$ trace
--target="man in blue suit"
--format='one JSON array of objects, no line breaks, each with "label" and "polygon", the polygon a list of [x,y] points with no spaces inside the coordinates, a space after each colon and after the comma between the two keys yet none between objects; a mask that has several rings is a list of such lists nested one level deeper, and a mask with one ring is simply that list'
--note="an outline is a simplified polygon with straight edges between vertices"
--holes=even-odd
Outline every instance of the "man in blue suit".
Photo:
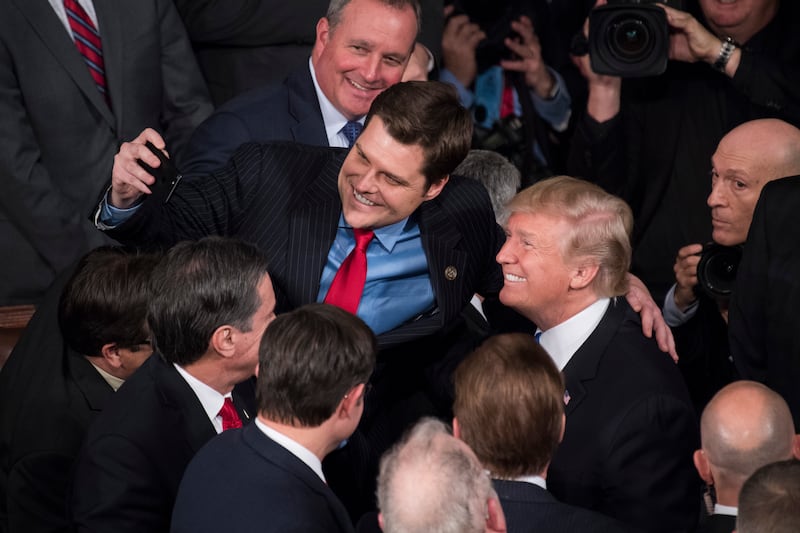
[{"label": "man in blue suit", "polygon": [[180,486],[173,514],[171,532],[176,533],[196,533],[224,531],[281,532],[289,531],[350,532],[353,528],[345,508],[326,484],[321,462],[327,454],[339,447],[354,431],[363,413],[366,384],[374,366],[377,347],[375,336],[362,320],[332,305],[310,304],[277,318],[265,333],[259,348],[259,368],[257,390],[258,418],[244,429],[229,431],[214,439],[197,454],[188,467]]},{"label": "man in blue suit", "polygon": [[550,461],[564,434],[564,383],[561,374],[545,350],[527,334],[504,334],[489,338],[459,365],[455,373],[454,435],[467,443],[490,474],[505,515],[508,531],[515,533],[530,532],[549,533],[621,533],[630,529],[615,520],[591,511],[559,502],[547,489],[547,472]]},{"label": "man in blue suit", "polygon": [[[224,166],[239,146],[247,142],[290,141],[317,146],[349,147],[350,143],[342,130],[348,122],[355,122],[362,126],[372,101],[384,90],[400,81],[413,50],[420,25],[418,0],[332,0],[326,16],[317,22],[315,43],[308,65],[288,76],[282,84],[268,86],[240,95],[224,105],[197,129],[190,142],[183,172],[207,174]],[[161,149],[166,144],[154,130],[146,129],[137,140],[122,146],[119,157],[123,158],[126,169],[134,173],[141,172],[135,159],[140,158],[155,168],[160,162],[142,145],[146,139]]]}]

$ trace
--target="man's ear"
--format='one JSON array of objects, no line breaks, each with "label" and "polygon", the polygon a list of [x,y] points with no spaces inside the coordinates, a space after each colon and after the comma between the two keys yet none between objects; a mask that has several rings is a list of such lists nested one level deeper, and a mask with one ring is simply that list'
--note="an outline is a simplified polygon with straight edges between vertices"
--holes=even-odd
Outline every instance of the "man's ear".
[{"label": "man's ear", "polygon": [[449,175],[445,175],[441,180],[430,185],[430,186],[426,192],[423,196],[424,201],[432,200],[439,195],[449,180]]},{"label": "man's ear", "polygon": [[795,435],[793,439],[793,443],[792,450],[794,458],[800,460],[800,435]]},{"label": "man's ear", "polygon": [[377,517],[379,526],[382,531],[385,530],[384,523],[384,519],[382,513],[379,512]]},{"label": "man's ear", "polygon": [[461,431],[459,423],[457,418],[455,416],[452,421],[453,436],[459,440],[463,440],[461,437]]},{"label": "man's ear", "polygon": [[566,417],[565,413],[562,413],[561,427],[559,439],[559,443],[560,443],[564,440],[563,439],[565,432]]},{"label": "man's ear", "polygon": [[487,499],[487,508],[486,533],[506,533],[506,523],[504,514],[499,500],[494,496]]},{"label": "man's ear", "polygon": [[365,391],[365,383],[360,383],[348,391],[340,402],[337,412],[340,418],[349,418],[354,415],[356,407],[363,401],[363,395]]},{"label": "man's ear", "polygon": [[210,341],[210,346],[215,352],[224,357],[233,357],[236,351],[235,348],[236,337],[238,334],[238,330],[234,327],[230,325],[221,325],[212,334]]},{"label": "man's ear", "polygon": [[697,449],[693,455],[693,461],[696,469],[701,478],[709,485],[713,485],[715,483],[708,459],[705,453],[702,449]]},{"label": "man's ear", "polygon": [[319,20],[316,26],[316,40],[321,43],[323,47],[327,45],[330,35],[330,25],[329,21],[326,16],[319,19]]},{"label": "man's ear", "polygon": [[122,366],[122,361],[120,357],[119,350],[117,343],[107,343],[101,347],[101,355],[104,360],[113,368],[117,369]]},{"label": "man's ear", "polygon": [[570,281],[570,289],[577,290],[583,289],[589,286],[596,277],[599,270],[599,265],[595,264],[587,264],[580,264],[573,269],[572,275]]}]

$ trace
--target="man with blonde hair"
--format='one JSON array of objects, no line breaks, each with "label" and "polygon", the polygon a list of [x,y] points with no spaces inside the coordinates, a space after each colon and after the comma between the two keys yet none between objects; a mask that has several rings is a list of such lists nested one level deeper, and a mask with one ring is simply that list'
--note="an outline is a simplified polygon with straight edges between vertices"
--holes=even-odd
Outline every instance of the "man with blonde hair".
[{"label": "man with blonde hair", "polygon": [[638,318],[621,295],[626,292],[631,253],[629,236],[632,225],[631,209],[620,199],[587,182],[563,176],[545,180],[519,193],[510,203],[505,243],[497,256],[505,278],[499,299],[538,325],[536,337],[565,376],[566,434],[549,467],[548,488],[562,502],[587,507],[649,531],[691,530],[697,518],[698,483],[690,460],[697,438],[696,422],[686,388],[674,364],[642,333]]}]

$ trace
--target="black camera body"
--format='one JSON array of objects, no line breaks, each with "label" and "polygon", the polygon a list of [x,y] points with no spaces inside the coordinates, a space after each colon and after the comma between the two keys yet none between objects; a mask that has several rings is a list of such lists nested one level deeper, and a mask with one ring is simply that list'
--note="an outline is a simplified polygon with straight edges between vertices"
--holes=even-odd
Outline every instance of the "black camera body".
[{"label": "black camera body", "polygon": [[589,49],[592,69],[595,73],[624,77],[639,77],[660,75],[666,70],[669,51],[669,28],[665,12],[656,3],[670,4],[670,2],[651,0],[609,0],[607,5],[596,7],[590,12]]},{"label": "black camera body", "polygon": [[717,300],[729,298],[736,278],[738,267],[742,257],[743,245],[731,246],[726,246],[711,242],[705,245],[700,255],[701,259],[697,267],[698,284],[702,290]]}]

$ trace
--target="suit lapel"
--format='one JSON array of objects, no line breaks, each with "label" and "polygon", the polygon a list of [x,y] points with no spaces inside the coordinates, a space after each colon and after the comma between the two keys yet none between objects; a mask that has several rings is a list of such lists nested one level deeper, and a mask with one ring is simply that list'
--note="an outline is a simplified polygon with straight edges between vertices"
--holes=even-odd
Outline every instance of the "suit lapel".
[{"label": "suit lapel", "polygon": [[574,354],[564,369],[565,383],[569,396],[569,401],[564,409],[567,416],[577,408],[587,395],[587,383],[594,379],[602,356],[623,321],[628,304],[624,298],[612,298],[608,308],[601,321],[589,337]]},{"label": "suit lapel", "polygon": [[297,121],[291,128],[293,141],[316,146],[329,146],[321,110],[309,69],[305,67],[302,72],[297,71],[287,79],[289,114]]},{"label": "suit lapel", "polygon": [[74,44],[66,29],[46,0],[11,0],[28,20],[32,28],[59,63],[61,64],[78,87],[104,118],[113,128],[115,124],[114,118],[90,75],[86,64]]},{"label": "suit lapel", "polygon": [[342,153],[326,164],[319,176],[301,197],[302,202],[290,214],[288,234],[287,272],[291,278],[300,280],[295,286],[300,295],[289,294],[290,298],[300,298],[290,303],[295,306],[317,301],[321,275],[331,246],[336,234],[341,206],[337,187],[338,173],[342,161],[346,154]]},{"label": "suit lapel", "polygon": [[164,408],[164,416],[169,416],[176,421],[176,426],[183,425],[187,442],[192,451],[196,452],[209,440],[216,435],[216,431],[197,397],[191,388],[179,374],[172,364],[167,362],[158,354],[153,354],[147,362],[152,362],[152,374],[161,395],[160,399]]},{"label": "suit lapel", "polygon": [[123,72],[123,54],[125,31],[120,13],[125,8],[117,2],[110,3],[106,0],[93,0],[100,30],[107,84],[111,103],[113,110],[113,116],[116,124],[123,124],[122,113],[124,108],[123,103],[125,86]]},{"label": "suit lapel", "polygon": [[65,355],[67,368],[76,385],[86,400],[87,404],[92,411],[101,412],[105,407],[106,403],[114,392],[111,387],[88,361],[84,357],[67,348],[67,352]]}]

